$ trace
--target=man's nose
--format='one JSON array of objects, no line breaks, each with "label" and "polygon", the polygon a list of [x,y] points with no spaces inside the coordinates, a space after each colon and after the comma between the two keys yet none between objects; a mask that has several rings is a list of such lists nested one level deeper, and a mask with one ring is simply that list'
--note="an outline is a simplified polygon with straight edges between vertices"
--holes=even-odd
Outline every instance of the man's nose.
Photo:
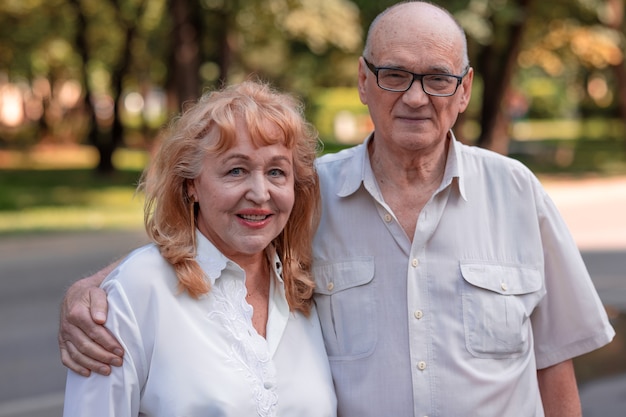
[{"label": "man's nose", "polygon": [[430,99],[429,95],[424,92],[420,79],[415,79],[409,89],[403,93],[403,101],[408,105],[414,107],[427,103]]}]

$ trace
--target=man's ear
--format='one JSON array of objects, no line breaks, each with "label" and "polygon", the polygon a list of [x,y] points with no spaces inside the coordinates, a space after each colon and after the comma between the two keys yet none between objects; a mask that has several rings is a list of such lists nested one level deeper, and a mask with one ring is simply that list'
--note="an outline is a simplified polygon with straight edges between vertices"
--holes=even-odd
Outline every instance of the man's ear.
[{"label": "man's ear", "polygon": [[368,70],[364,61],[363,57],[360,57],[358,61],[358,91],[361,102],[365,105],[367,105],[366,90],[366,83],[368,74]]},{"label": "man's ear", "polygon": [[463,113],[467,108],[471,99],[471,95],[473,80],[474,71],[472,67],[470,67],[467,74],[463,79],[459,88],[461,95],[460,102],[460,106],[459,113]]}]

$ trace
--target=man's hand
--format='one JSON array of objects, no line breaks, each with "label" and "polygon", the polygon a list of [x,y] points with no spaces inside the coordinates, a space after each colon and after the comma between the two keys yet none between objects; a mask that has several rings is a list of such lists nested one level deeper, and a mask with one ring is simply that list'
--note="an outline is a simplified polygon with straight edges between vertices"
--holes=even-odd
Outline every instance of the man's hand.
[{"label": "man's hand", "polygon": [[103,325],[106,321],[107,311],[106,293],[98,287],[105,277],[115,267],[114,263],[92,276],[78,281],[68,288],[62,303],[58,339],[62,363],[69,368],[83,376],[89,376],[92,371],[105,375],[111,374],[111,366],[121,366],[124,351],[121,346]]}]

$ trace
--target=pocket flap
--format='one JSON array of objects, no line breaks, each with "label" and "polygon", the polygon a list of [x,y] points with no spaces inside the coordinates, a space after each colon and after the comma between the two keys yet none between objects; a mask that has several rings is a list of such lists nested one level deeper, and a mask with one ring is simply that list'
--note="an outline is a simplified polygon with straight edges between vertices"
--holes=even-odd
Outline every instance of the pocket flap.
[{"label": "pocket flap", "polygon": [[525,294],[537,291],[542,287],[542,278],[541,273],[538,269],[527,266],[517,266],[468,262],[461,261],[460,267],[463,278],[469,283],[475,286],[494,292],[505,295],[514,295]]},{"label": "pocket flap", "polygon": [[375,269],[373,257],[360,257],[339,262],[322,264],[316,263],[313,268],[313,272],[316,283],[315,292],[326,295],[331,295],[340,291],[369,283],[373,278]]}]

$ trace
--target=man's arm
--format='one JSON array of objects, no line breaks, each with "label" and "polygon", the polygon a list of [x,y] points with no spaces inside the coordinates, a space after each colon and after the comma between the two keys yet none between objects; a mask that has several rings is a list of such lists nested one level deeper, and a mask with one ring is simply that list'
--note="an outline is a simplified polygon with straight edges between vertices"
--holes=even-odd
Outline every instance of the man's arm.
[{"label": "man's arm", "polygon": [[538,370],[537,374],[540,392],[546,417],[582,417],[582,412],[573,364],[573,360],[568,360],[547,368]]},{"label": "man's arm", "polygon": [[107,316],[107,306],[106,293],[99,286],[107,275],[116,267],[119,262],[115,262],[89,277],[81,279],[69,287],[61,304],[60,324],[58,336],[58,340],[62,363],[72,370],[84,376],[89,376],[91,371],[106,375],[110,374],[111,370],[110,366],[120,366],[122,362],[123,350],[121,346],[103,325]]}]

